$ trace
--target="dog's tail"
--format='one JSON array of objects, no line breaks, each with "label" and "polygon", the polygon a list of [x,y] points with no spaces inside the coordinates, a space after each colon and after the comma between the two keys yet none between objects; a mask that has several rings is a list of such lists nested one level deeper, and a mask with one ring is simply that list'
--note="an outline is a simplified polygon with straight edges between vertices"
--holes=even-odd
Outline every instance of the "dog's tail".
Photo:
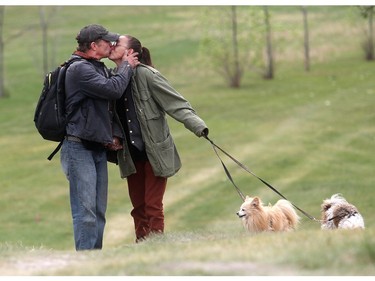
[{"label": "dog's tail", "polygon": [[297,228],[300,218],[297,214],[292,204],[288,201],[284,199],[280,199],[276,204],[278,208],[280,208],[286,217],[289,223],[290,227],[294,229]]}]

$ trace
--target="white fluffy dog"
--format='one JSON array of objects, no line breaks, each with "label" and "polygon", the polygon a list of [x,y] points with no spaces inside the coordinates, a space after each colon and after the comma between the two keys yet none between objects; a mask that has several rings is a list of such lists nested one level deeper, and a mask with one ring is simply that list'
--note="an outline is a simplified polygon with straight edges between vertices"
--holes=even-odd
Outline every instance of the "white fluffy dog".
[{"label": "white fluffy dog", "polygon": [[322,220],[321,229],[339,229],[337,228],[346,229],[356,229],[354,228],[364,229],[365,227],[363,217],[355,206],[347,202],[345,198],[340,194],[333,194],[330,199],[325,199],[321,207]]}]

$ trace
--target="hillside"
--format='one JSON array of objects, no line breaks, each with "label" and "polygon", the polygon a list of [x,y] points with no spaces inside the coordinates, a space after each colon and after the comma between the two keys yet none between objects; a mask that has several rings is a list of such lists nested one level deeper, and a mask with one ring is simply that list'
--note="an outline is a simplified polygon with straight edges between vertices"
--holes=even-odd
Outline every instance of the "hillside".
[{"label": "hillside", "polygon": [[[335,193],[341,193],[359,209],[365,219],[366,231],[322,232],[318,224],[303,216],[298,230],[293,233],[246,235],[236,214],[241,200],[225,174],[220,162],[206,140],[197,138],[174,120],[168,119],[183,163],[181,171],[169,181],[165,199],[166,233],[164,237],[155,237],[140,245],[135,245],[126,181],[120,179],[117,166],[109,165],[110,187],[104,250],[100,252],[74,253],[67,181],[62,173],[58,156],[50,162],[45,159],[57,144],[42,140],[36,131],[32,119],[42,82],[41,35],[38,26],[38,7],[6,7],[4,26],[6,84],[10,97],[0,100],[0,188],[1,192],[0,275],[373,275],[375,271],[374,184],[373,169],[374,165],[375,115],[374,62],[364,62],[361,47],[363,24],[348,7],[311,7],[310,21],[312,52],[312,69],[307,73],[303,71],[302,51],[301,30],[296,28],[288,32],[290,26],[297,26],[301,18],[299,9],[294,7],[274,7],[271,11],[275,25],[276,78],[271,81],[262,80],[256,72],[247,71],[241,89],[228,89],[221,77],[201,63],[200,42],[204,28],[200,23],[206,7],[153,6],[109,7],[61,7],[53,14],[50,58],[56,64],[66,59],[75,48],[75,34],[93,19],[112,30],[136,35],[151,50],[155,65],[190,102],[210,128],[210,138],[259,176],[273,185],[295,204],[315,217],[319,217],[321,201]],[[236,183],[244,194],[260,196],[264,202],[274,204],[280,197],[222,154],[222,156]]]}]

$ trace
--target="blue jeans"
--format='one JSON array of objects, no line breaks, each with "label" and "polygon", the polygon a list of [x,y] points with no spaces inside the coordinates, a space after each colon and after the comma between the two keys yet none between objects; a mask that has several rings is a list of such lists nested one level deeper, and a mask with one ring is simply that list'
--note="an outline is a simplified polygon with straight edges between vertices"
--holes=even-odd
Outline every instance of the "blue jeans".
[{"label": "blue jeans", "polygon": [[73,223],[75,246],[76,250],[102,249],[102,245],[104,229],[106,220],[105,215],[107,207],[108,183],[107,159],[105,149],[96,151],[87,149],[79,142],[64,140],[61,151],[61,162],[62,168],[69,181],[70,189],[70,201]]}]

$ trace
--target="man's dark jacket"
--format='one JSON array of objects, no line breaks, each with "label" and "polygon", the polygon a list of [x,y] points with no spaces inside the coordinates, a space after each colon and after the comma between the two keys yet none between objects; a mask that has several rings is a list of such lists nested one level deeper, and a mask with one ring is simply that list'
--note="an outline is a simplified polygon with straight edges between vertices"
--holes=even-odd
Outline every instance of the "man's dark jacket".
[{"label": "man's dark jacket", "polygon": [[[86,140],[104,144],[112,143],[113,135],[118,135],[117,128],[113,126],[112,119],[113,121],[112,113],[109,105],[111,100],[115,100],[120,98],[124,92],[130,80],[133,73],[131,66],[126,62],[122,63],[116,75],[109,77],[109,72],[104,63],[96,60],[89,60],[83,59],[73,63],[67,70],[65,83],[66,97],[66,108],[69,121],[67,128],[67,135],[71,135]],[[76,54],[71,57],[77,57]]]}]

